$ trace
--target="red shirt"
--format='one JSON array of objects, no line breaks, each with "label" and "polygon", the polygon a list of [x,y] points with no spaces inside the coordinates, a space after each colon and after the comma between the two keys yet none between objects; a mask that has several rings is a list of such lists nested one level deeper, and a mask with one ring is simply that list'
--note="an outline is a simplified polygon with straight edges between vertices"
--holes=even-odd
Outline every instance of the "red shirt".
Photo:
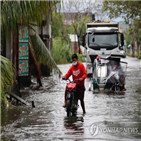
[{"label": "red shirt", "polygon": [[84,85],[84,81],[87,76],[86,70],[83,64],[79,62],[78,63],[76,67],[73,65],[72,65],[68,71],[65,76],[66,77],[68,78],[72,75],[73,80],[81,78],[84,80],[80,81],[74,81],[79,85]]}]

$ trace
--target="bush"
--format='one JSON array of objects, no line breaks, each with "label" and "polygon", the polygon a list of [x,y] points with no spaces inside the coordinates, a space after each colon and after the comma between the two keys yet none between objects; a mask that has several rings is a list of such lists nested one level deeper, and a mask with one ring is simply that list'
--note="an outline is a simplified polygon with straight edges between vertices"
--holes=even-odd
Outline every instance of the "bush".
[{"label": "bush", "polygon": [[77,54],[78,56],[78,60],[81,62],[86,62],[86,61],[83,55],[81,54]]},{"label": "bush", "polygon": [[65,41],[63,42],[60,37],[57,37],[53,39],[53,43],[52,54],[53,58],[57,64],[64,63],[70,63],[71,61],[71,57],[72,53],[69,47],[69,46]]},{"label": "bush", "polygon": [[[60,37],[57,37],[53,39],[53,43],[52,54],[53,58],[57,64],[68,63],[72,63],[72,61],[71,57],[73,53],[70,49],[69,47],[69,43],[68,45],[65,41],[62,41]],[[85,59],[82,54],[77,54],[78,56],[78,60],[81,62],[85,62]]]}]

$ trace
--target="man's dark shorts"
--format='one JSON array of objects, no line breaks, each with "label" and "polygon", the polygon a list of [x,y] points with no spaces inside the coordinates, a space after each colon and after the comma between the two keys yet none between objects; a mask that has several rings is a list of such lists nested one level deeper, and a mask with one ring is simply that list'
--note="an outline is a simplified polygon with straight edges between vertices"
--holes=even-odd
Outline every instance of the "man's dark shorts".
[{"label": "man's dark shorts", "polygon": [[77,85],[76,89],[78,97],[79,100],[82,101],[84,100],[84,98],[85,86],[83,85],[81,86]]}]

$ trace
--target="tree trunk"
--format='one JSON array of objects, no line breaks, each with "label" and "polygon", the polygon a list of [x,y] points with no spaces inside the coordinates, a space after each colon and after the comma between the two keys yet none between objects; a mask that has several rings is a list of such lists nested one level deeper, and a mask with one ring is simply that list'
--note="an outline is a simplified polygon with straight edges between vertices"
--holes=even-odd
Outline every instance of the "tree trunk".
[{"label": "tree trunk", "polygon": [[134,46],[132,42],[132,57],[134,57]]},{"label": "tree trunk", "polygon": [[78,44],[79,54],[81,54],[80,45],[80,40],[78,36]]}]

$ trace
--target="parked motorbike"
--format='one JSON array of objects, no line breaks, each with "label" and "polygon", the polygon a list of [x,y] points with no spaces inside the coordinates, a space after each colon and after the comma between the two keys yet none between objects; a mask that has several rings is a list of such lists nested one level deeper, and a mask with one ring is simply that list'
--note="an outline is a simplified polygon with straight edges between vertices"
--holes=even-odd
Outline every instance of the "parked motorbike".
[{"label": "parked motorbike", "polygon": [[75,82],[76,80],[79,81],[79,79],[75,79],[74,81],[70,81],[70,79],[66,78],[62,80],[66,80],[70,82],[68,84],[67,82],[66,88],[67,92],[66,99],[66,110],[68,118],[70,116],[75,116],[77,114],[78,104],[78,97],[76,89],[76,83]]}]

